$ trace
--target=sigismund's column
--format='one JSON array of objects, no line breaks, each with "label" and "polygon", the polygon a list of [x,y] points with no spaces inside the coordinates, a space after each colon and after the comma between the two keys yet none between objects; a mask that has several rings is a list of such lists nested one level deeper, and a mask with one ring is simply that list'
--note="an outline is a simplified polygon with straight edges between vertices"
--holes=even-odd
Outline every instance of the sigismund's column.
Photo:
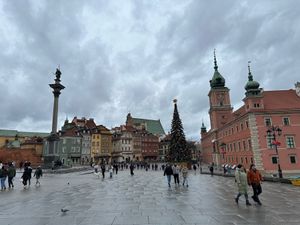
[{"label": "sigismund's column", "polygon": [[58,111],[58,107],[59,95],[61,94],[61,90],[65,88],[60,82],[61,80],[60,81],[61,73],[61,72],[57,67],[56,71],[55,75],[56,75],[55,83],[53,84],[49,84],[49,86],[53,89],[54,99],[53,111],[52,122],[52,129],[51,134],[56,134],[57,132],[57,125]]},{"label": "sigismund's column", "polygon": [[50,136],[47,139],[44,154],[44,163],[47,164],[51,163],[59,158],[56,157],[59,157],[58,153],[59,141],[59,137],[57,133],[57,129],[58,111],[58,107],[59,97],[61,93],[61,90],[65,88],[60,82],[61,73],[60,69],[57,68],[55,73],[56,77],[54,80],[55,81],[53,84],[49,84],[49,86],[53,89],[54,99],[53,111],[52,120],[52,128]]}]

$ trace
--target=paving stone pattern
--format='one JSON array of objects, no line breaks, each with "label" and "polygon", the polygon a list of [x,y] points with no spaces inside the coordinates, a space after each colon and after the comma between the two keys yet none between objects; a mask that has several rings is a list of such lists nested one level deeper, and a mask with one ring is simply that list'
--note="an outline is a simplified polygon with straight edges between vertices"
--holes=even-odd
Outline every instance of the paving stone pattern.
[{"label": "paving stone pattern", "polygon": [[[175,187],[173,183],[171,188],[167,187],[166,179],[161,171],[135,171],[135,175],[131,177],[128,170],[120,172],[112,178],[100,179],[93,174],[85,172],[66,174],[47,174],[42,178],[40,187],[32,186],[24,191],[18,178],[15,179],[16,186],[14,190],[0,192],[0,225],[62,225],[133,224],[153,224],[157,225],[184,224],[214,225],[219,224],[230,225],[234,224],[271,225],[292,225],[300,224],[300,188],[288,184],[272,183],[264,183],[261,198],[263,206],[253,205],[249,207],[245,206],[245,201],[242,196],[239,205],[234,202],[234,198],[236,190],[233,178],[228,178],[190,173],[189,180],[189,187]],[[61,208],[71,210],[66,213],[61,213]]]}]

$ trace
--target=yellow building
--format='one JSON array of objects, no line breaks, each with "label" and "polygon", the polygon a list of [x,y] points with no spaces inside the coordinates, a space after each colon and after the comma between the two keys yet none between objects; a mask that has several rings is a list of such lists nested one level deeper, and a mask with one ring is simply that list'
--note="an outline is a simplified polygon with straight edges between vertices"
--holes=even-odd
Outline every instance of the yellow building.
[{"label": "yellow building", "polygon": [[104,126],[102,125],[98,125],[92,132],[92,142],[91,157],[95,163],[100,163],[104,162],[109,163],[111,162],[112,144],[112,135],[111,131]]}]

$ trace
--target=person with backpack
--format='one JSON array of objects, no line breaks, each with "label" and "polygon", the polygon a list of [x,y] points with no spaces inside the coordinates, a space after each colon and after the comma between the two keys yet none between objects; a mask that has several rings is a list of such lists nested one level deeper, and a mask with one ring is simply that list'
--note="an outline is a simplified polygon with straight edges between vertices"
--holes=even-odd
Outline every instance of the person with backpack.
[{"label": "person with backpack", "polygon": [[8,181],[9,189],[14,187],[13,180],[13,179],[16,175],[16,170],[12,163],[10,163],[8,169]]},{"label": "person with backpack", "polygon": [[41,178],[43,174],[41,166],[38,166],[38,167],[35,172],[34,175],[35,178],[36,176],[36,186],[39,185],[40,185],[39,179]]}]

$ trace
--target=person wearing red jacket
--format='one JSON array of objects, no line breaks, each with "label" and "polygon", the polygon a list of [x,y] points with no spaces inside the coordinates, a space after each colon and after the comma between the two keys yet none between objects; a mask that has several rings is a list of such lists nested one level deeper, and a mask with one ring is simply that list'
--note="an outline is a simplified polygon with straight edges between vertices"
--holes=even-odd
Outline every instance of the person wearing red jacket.
[{"label": "person wearing red jacket", "polygon": [[262,190],[261,183],[263,180],[261,174],[256,168],[254,164],[251,164],[250,168],[247,174],[248,184],[249,185],[251,185],[253,190],[253,197],[252,195],[253,200],[259,204],[259,205],[263,205],[262,204],[258,196],[262,193]]}]

